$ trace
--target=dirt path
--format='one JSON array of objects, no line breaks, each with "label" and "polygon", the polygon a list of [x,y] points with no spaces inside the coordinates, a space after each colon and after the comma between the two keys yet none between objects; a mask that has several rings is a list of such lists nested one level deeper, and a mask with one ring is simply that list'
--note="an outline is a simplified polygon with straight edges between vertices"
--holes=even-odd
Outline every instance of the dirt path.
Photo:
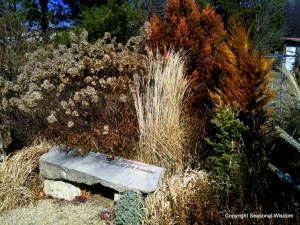
[{"label": "dirt path", "polygon": [[57,200],[51,199],[46,199],[40,200],[36,203],[32,204],[27,207],[16,209],[10,210],[1,214],[0,215],[0,224],[3,225],[52,225],[76,225],[95,224],[100,225],[109,224],[113,224],[113,222],[108,222],[113,220],[114,201],[103,197],[98,195],[95,195],[88,198],[88,199],[85,203],[64,201]]}]

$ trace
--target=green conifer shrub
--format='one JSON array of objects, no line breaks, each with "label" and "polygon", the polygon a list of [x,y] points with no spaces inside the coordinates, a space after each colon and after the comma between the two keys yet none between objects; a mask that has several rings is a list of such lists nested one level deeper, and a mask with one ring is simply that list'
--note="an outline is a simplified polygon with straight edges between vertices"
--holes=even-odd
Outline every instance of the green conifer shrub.
[{"label": "green conifer shrub", "polygon": [[139,29],[145,21],[145,12],[143,11],[139,2],[134,0],[135,1],[130,2],[126,0],[107,0],[106,3],[101,5],[102,6],[84,7],[82,9],[82,20],[76,27],[72,27],[68,30],[58,31],[54,37],[52,41],[55,45],[62,44],[70,44],[68,32],[71,31],[79,35],[84,29],[88,31],[89,35],[88,40],[93,43],[103,36],[105,32],[109,32],[112,36],[117,38],[117,41],[123,44],[127,42],[129,38],[133,36],[138,35]]},{"label": "green conifer shrub", "polygon": [[214,170],[216,177],[217,181],[227,183],[230,175],[233,171],[239,167],[240,160],[241,160],[243,144],[242,143],[241,134],[247,130],[247,127],[240,120],[236,118],[234,113],[230,109],[218,108],[218,110],[215,118],[211,120],[211,128],[214,133],[210,138],[205,138],[208,145],[212,147],[213,151],[212,155],[210,158],[214,165]]},{"label": "green conifer shrub", "polygon": [[87,30],[90,33],[89,40],[93,42],[99,38],[99,35],[103,35],[105,32],[109,32],[115,37],[117,37],[118,42],[125,43],[130,37],[134,35],[138,35],[138,29],[144,21],[142,9],[137,1],[132,1],[132,3],[126,0],[108,0],[106,4],[102,5],[101,7],[97,7],[89,8],[83,11],[83,20],[80,26]]}]

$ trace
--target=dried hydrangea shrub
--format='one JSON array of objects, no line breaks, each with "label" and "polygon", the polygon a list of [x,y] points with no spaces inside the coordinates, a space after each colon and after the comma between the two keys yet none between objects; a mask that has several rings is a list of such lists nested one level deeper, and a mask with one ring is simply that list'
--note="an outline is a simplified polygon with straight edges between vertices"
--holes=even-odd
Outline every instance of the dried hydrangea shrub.
[{"label": "dried hydrangea shrub", "polygon": [[70,47],[61,45],[56,48],[50,45],[43,49],[42,48],[27,56],[28,61],[19,75],[16,82],[5,82],[0,80],[0,113],[7,118],[6,122],[10,129],[26,141],[31,141],[38,135],[50,139],[56,138],[60,141],[72,146],[79,146],[86,150],[90,150],[121,155],[128,155],[133,143],[137,139],[136,128],[137,124],[134,109],[134,104],[129,89],[134,74],[145,75],[145,62],[146,44],[150,36],[150,24],[146,23],[141,29],[141,36],[131,38],[125,46],[119,43],[107,33],[93,45],[87,42],[88,35],[87,31],[83,31],[79,37],[72,33]]}]

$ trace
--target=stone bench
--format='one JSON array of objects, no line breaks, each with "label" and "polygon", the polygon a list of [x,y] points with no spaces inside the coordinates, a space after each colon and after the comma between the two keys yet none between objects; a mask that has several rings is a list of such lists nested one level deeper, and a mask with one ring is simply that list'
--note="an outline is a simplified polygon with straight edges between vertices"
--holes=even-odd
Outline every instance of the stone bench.
[{"label": "stone bench", "polygon": [[119,157],[117,157],[112,160],[108,160],[106,155],[97,153],[90,152],[83,156],[74,156],[72,153],[61,150],[60,147],[54,147],[47,153],[41,156],[39,160],[39,167],[41,175],[46,179],[57,180],[64,180],[79,183],[83,183],[88,185],[99,184],[113,189],[119,192],[124,192],[128,190],[139,191],[143,193],[147,193],[155,191],[162,183],[164,168],[159,167],[135,161],[129,160]]}]

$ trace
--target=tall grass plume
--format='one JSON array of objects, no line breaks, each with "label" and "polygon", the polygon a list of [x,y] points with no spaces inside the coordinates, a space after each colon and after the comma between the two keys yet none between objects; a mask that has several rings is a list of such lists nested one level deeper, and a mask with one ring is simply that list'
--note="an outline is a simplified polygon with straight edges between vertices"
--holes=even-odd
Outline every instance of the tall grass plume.
[{"label": "tall grass plume", "polygon": [[134,85],[133,92],[138,123],[139,135],[139,152],[138,159],[142,161],[164,167],[171,173],[183,169],[183,146],[185,139],[185,135],[183,127],[183,121],[181,116],[186,92],[188,86],[188,82],[185,78],[185,67],[184,60],[181,53],[171,50],[163,57],[157,53],[156,58],[149,56],[147,60],[147,75],[143,78],[136,76],[134,78]]},{"label": "tall grass plume", "polygon": [[285,76],[286,76],[288,80],[291,84],[292,90],[291,89],[293,96],[295,96],[297,101],[300,101],[300,88],[294,72],[289,70],[285,70],[283,71]]}]

